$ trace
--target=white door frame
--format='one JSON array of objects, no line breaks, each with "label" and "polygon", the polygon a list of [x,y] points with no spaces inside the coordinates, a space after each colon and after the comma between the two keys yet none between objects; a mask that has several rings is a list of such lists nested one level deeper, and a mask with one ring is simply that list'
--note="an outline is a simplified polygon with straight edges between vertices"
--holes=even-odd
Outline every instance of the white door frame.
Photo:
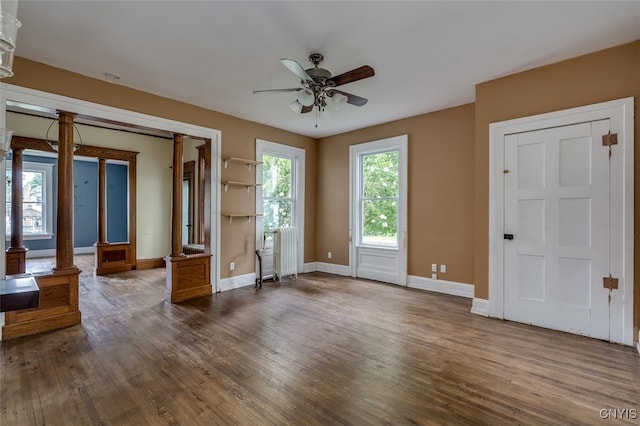
[{"label": "white door frame", "polygon": [[[407,134],[392,137],[359,144],[351,145],[349,153],[349,242],[350,246],[349,255],[349,261],[350,273],[352,277],[357,277],[357,238],[354,234],[359,228],[359,212],[355,205],[360,183],[358,177],[354,176],[358,168],[358,154],[384,152],[394,148],[398,149],[399,173],[398,230],[398,249],[400,277],[399,285],[407,286],[407,247],[408,211],[407,207],[408,181],[408,136]],[[362,152],[363,147],[366,151]]]},{"label": "white door frame", "polygon": [[[221,131],[192,124],[167,119],[68,97],[0,82],[0,128],[6,127],[6,107],[7,101],[17,101],[54,110],[65,110],[89,116],[156,129],[203,138],[211,140],[211,210],[211,235],[210,240],[211,250],[214,254],[211,258],[211,283],[214,292],[219,291],[220,271],[220,213],[220,197]],[[0,215],[0,237],[4,242],[5,236],[4,215]],[[5,256],[0,256],[0,276],[4,277],[6,269]],[[5,173],[5,162],[1,162],[0,167],[0,173],[3,177]],[[5,192],[1,191],[0,204],[4,205]]]},{"label": "white door frame", "polygon": [[618,231],[611,229],[612,247],[622,247],[619,281],[620,289],[612,292],[612,297],[618,297],[622,299],[623,312],[611,312],[612,331],[610,341],[633,346],[633,298],[634,282],[633,275],[634,195],[633,188],[634,132],[633,123],[634,106],[632,97],[570,109],[494,123],[489,125],[489,308],[488,312],[491,317],[504,318],[504,287],[503,276],[504,254],[503,250],[504,220],[503,214],[504,204],[503,166],[504,162],[503,142],[505,135],[592,121],[610,119],[611,133],[618,133],[618,145],[613,148],[618,154],[613,156],[611,167],[623,167],[622,182],[611,184],[623,186],[618,200],[612,200],[612,217],[617,215],[622,217],[622,228]]}]

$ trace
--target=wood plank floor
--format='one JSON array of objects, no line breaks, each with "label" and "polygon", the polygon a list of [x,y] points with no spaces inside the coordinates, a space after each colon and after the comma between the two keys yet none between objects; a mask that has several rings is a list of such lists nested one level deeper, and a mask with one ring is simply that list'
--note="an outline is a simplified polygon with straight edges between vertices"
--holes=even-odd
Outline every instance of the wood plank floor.
[{"label": "wood plank floor", "polygon": [[314,272],[279,285],[267,281],[263,289],[243,288],[177,305],[164,303],[164,270],[134,271],[106,277],[93,277],[86,266],[81,278],[82,325],[0,343],[0,425],[69,425],[356,424],[599,424],[601,409],[628,409],[625,419],[609,420],[605,423],[640,424],[640,355],[633,348],[469,314],[471,300]]}]

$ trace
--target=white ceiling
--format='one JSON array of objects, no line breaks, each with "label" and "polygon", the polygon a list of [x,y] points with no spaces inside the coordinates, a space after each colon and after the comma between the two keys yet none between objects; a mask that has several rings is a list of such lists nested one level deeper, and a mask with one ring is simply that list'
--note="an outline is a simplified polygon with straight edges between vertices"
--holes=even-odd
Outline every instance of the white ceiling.
[{"label": "white ceiling", "polygon": [[[120,74],[119,84],[308,136],[323,137],[474,101],[475,84],[640,38],[640,1],[499,2],[293,1],[55,1],[20,0],[18,14],[23,25],[18,34],[16,55],[107,81],[104,72]],[[342,110],[319,118],[315,128],[315,112],[298,116],[288,108],[296,93],[252,94],[252,90],[297,87],[300,81],[278,61],[289,57],[309,69],[308,54],[316,52],[326,56],[322,66],[336,75],[366,64],[375,68],[375,77],[341,86],[342,90],[370,99],[364,107],[345,106]]]}]

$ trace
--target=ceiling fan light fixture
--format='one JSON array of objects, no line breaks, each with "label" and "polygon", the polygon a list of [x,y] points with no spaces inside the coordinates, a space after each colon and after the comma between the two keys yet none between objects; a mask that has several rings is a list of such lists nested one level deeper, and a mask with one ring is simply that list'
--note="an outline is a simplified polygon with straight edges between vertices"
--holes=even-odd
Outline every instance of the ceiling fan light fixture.
[{"label": "ceiling fan light fixture", "polygon": [[7,78],[13,76],[12,68],[14,56],[14,50],[9,51],[0,51],[0,78]]},{"label": "ceiling fan light fixture", "polygon": [[12,77],[13,73],[12,68],[17,35],[17,31],[22,26],[17,17],[18,0],[0,0],[0,78]]},{"label": "ceiling fan light fixture", "polygon": [[0,50],[7,51],[15,49],[15,44],[18,30],[21,26],[20,22],[17,18],[18,0],[4,0],[0,2]]},{"label": "ceiling fan light fixture", "polygon": [[310,106],[314,104],[315,100],[314,94],[309,90],[302,90],[298,96],[297,100],[301,105],[306,106]]},{"label": "ceiling fan light fixture", "polygon": [[347,102],[348,101],[348,97],[340,93],[334,92],[331,98],[332,100],[333,106],[336,111],[342,109]]},{"label": "ceiling fan light fixture", "polygon": [[[54,124],[56,124],[59,120],[54,118],[53,120],[47,129],[45,136],[45,140],[48,145],[56,152],[58,152],[59,146],[59,142],[56,140],[50,140],[48,136],[50,131]],[[74,142],[73,151],[77,151],[83,144],[82,138],[77,126],[73,123],[73,128],[75,132],[78,136],[80,142],[78,143]]]},{"label": "ceiling fan light fixture", "polygon": [[3,161],[6,157],[10,148],[13,130],[9,129],[0,128],[0,162]]},{"label": "ceiling fan light fixture", "polygon": [[289,106],[290,109],[294,112],[298,114],[300,114],[302,111],[303,106],[298,100],[294,100]]}]

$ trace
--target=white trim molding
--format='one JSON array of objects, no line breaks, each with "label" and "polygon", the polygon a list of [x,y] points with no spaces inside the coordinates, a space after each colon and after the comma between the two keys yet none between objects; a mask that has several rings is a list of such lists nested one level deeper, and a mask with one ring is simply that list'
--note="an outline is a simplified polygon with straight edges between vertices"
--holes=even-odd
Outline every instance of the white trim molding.
[{"label": "white trim molding", "polygon": [[471,313],[487,317],[489,316],[489,302],[487,299],[473,298],[472,302]]},{"label": "white trim molding", "polygon": [[488,312],[491,317],[504,319],[504,185],[503,181],[504,159],[503,141],[507,135],[586,122],[609,119],[612,133],[618,133],[617,156],[614,157],[623,171],[621,196],[623,201],[615,204],[620,205],[622,221],[620,228],[613,233],[620,241],[616,242],[620,256],[621,271],[619,271],[620,289],[613,297],[620,297],[622,309],[613,315],[611,321],[610,341],[633,346],[633,307],[634,273],[633,266],[634,252],[633,247],[634,225],[633,221],[634,177],[634,99],[630,97],[591,105],[510,120],[489,124],[489,240],[488,244],[489,258],[489,307]]},{"label": "white trim molding", "polygon": [[220,280],[219,291],[221,292],[249,286],[255,286],[256,274],[254,273],[250,273],[248,274],[240,275],[222,279]]},{"label": "white trim molding", "polygon": [[346,265],[341,265],[329,263],[321,262],[317,262],[317,272],[323,272],[337,275],[346,276],[351,276],[351,270],[350,266]]},{"label": "white trim molding", "polygon": [[[408,273],[407,262],[408,228],[408,134],[402,134],[393,137],[350,145],[349,150],[349,254],[350,276],[376,279],[386,282],[407,287]],[[397,151],[398,155],[397,247],[387,247],[379,245],[366,245],[361,241],[362,221],[361,191],[363,183],[361,158],[366,155]],[[371,262],[362,262],[363,258],[367,258]]]},{"label": "white trim molding", "polygon": [[436,292],[446,294],[469,298],[474,298],[474,286],[475,285],[444,280],[441,280],[418,276],[414,276],[408,275],[407,287],[412,288]]},{"label": "white trim molding", "polygon": [[301,273],[310,273],[318,271],[318,266],[317,262],[307,262],[309,263],[304,263],[303,268]]}]

